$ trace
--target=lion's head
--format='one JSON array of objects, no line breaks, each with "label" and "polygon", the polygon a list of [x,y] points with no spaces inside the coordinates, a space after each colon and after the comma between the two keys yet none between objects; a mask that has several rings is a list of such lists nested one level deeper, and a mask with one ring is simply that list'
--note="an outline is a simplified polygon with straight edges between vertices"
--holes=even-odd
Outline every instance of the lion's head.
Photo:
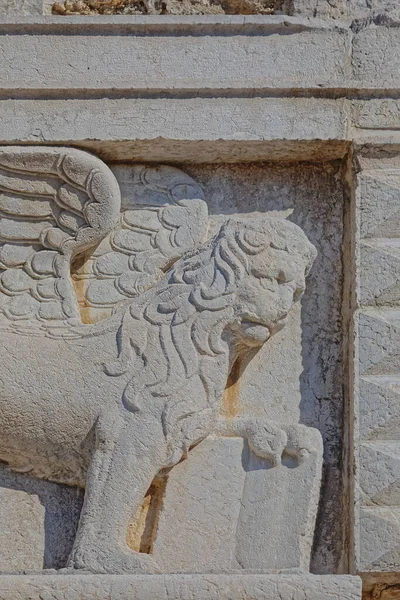
[{"label": "lion's head", "polygon": [[234,316],[230,326],[235,335],[244,345],[253,346],[261,345],[285,325],[287,316],[294,303],[300,299],[305,289],[305,279],[316,256],[316,250],[299,227],[289,222],[272,218],[243,221],[228,221],[221,230],[220,253],[235,272],[233,308]]},{"label": "lion's head", "polygon": [[[215,238],[194,252],[188,254],[175,265],[167,284],[187,284],[187,300],[197,311],[196,318],[209,320],[208,333],[215,338],[217,321],[219,335],[225,329],[233,333],[236,341],[246,346],[259,346],[283,327],[293,303],[299,300],[305,289],[305,279],[316,255],[316,250],[299,227],[287,221],[270,218],[254,220],[229,220],[224,224]],[[174,316],[175,324],[179,319],[179,313],[188,313],[187,305],[176,306],[177,312]],[[220,319],[220,311],[225,311],[225,319]],[[153,317],[153,322],[159,321],[159,317]],[[160,314],[159,306],[154,309]]]}]

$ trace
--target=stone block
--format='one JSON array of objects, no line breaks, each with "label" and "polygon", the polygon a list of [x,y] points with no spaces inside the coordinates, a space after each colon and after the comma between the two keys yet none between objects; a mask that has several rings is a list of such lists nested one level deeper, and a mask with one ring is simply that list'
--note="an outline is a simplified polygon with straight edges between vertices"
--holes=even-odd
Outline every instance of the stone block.
[{"label": "stone block", "polygon": [[360,572],[381,574],[391,572],[397,572],[400,559],[400,529],[399,525],[400,515],[399,507],[373,506],[365,506],[360,509],[359,518],[359,523],[357,529],[360,544],[359,551],[357,558],[357,566]]},{"label": "stone block", "polygon": [[[235,557],[238,564],[249,571],[253,569],[272,572],[282,569],[294,569],[309,570],[319,498],[322,469],[322,456],[315,453],[303,462],[284,454],[282,464],[273,468],[255,454],[251,453],[245,466],[246,474],[236,537]],[[277,539],[281,540],[279,544],[273,542]]]},{"label": "stone block", "polygon": [[[368,238],[360,243],[360,279],[359,300],[361,304],[374,306],[398,306],[400,303],[400,247],[393,243],[391,244],[387,242],[387,238],[381,239]],[[394,217],[387,224],[386,230],[390,228],[394,230],[397,224]]]},{"label": "stone block", "polygon": [[[282,160],[325,160],[344,157],[353,139],[365,141],[368,131],[378,130],[383,140],[396,135],[399,41],[396,21],[375,17],[352,25],[279,17],[264,18],[117,18],[24,19],[0,22],[1,142],[24,144],[1,166],[1,258],[2,367],[1,372],[1,454],[16,469],[83,487],[92,455],[86,502],[70,566],[113,572],[154,571],[157,567],[147,553],[135,555],[124,546],[126,525],[154,479],[212,430],[227,382],[232,407],[242,416],[254,412],[259,421],[275,412],[282,420],[270,439],[270,457],[277,458],[275,443],[289,440],[288,427],[299,422],[318,425],[325,437],[325,467],[313,567],[318,572],[346,569],[346,540],[340,529],[348,517],[340,474],[342,451],[343,337],[341,314],[343,172],[334,163],[318,169],[302,163],[295,186]],[[318,490],[314,486],[317,461],[293,465],[290,458],[268,469],[266,456],[244,458],[242,437],[207,440],[191,449],[188,460],[171,467],[152,551],[164,570],[207,570],[308,568]],[[358,174],[356,232],[357,299],[354,384],[355,500],[356,568],[373,573],[399,570],[399,391],[400,387],[399,246],[399,172],[397,165]],[[1,579],[3,598],[136,597],[192,598],[352,599],[360,595],[358,580],[348,577],[241,575],[217,575],[97,577],[67,575]],[[287,318],[291,333],[272,342],[246,367],[239,330],[246,347],[260,347],[277,323],[266,318],[272,292],[286,286],[286,267],[266,276],[264,266],[275,265],[275,253],[251,268],[235,246],[244,235],[243,248],[253,257],[253,241],[277,233],[265,213],[274,212],[300,226],[319,246],[318,268],[310,277],[312,294]],[[4,521],[18,520],[3,532],[4,560],[13,567],[40,569],[42,556],[49,551],[45,503],[40,492],[2,489]],[[115,163],[122,160],[216,162],[204,168],[218,181],[207,207],[199,185],[169,170],[168,185],[157,179],[162,169],[136,166],[120,211],[117,183],[106,166],[73,150],[26,148],[29,143],[82,146]],[[172,313],[181,333],[197,309],[221,310],[214,296],[199,285],[204,278],[225,298],[234,290],[243,301],[227,324],[234,331],[228,343],[211,315],[199,330],[200,358],[192,352],[192,333],[180,336],[166,325]],[[176,285],[195,273],[196,290],[186,304],[160,282],[177,259]],[[103,337],[79,335],[83,329],[113,312],[114,304],[132,297],[136,300],[122,322],[116,310]],[[247,182],[239,194],[220,163],[260,160],[263,166],[247,165]],[[188,250],[211,252],[202,242],[220,232],[212,243],[213,257],[228,263],[209,278],[210,254],[194,265],[179,257]],[[294,1],[293,8],[339,18],[344,2]],[[255,297],[248,284],[235,288],[244,264],[249,279],[258,273],[265,300],[249,308]],[[286,253],[297,226],[287,223],[270,247]],[[263,187],[254,184],[267,159],[276,161],[279,174]],[[144,308],[137,299],[155,274],[156,291]],[[225,342],[239,377],[229,380],[234,365],[207,359],[222,355]],[[70,549],[59,540],[54,567],[65,561]],[[137,199],[142,183],[152,202],[138,210]],[[290,260],[294,263],[308,245],[305,236]],[[31,525],[31,535],[19,540],[25,518]],[[391,0],[377,0],[371,10],[386,10]],[[304,282],[296,280],[291,299],[303,292]],[[186,195],[173,196],[175,175]],[[20,257],[20,248],[31,250],[41,255]],[[233,214],[241,227],[222,224]],[[287,308],[284,292],[277,305]],[[28,337],[33,322],[38,337]],[[165,388],[173,391],[164,406]],[[204,368],[196,371],[197,357]]]},{"label": "stone block", "polygon": [[[37,99],[33,102],[26,99],[0,99],[0,113],[2,120],[0,139],[2,143],[24,140],[29,142],[54,143],[63,140],[67,143],[80,144],[91,147],[107,158],[122,160],[171,160],[202,162],[216,161],[265,160],[266,156],[292,158],[300,151],[316,158],[342,156],[346,150],[346,117],[343,113],[343,101],[300,98],[283,99],[265,98],[150,98],[116,98]],[[319,140],[331,140],[332,146],[314,140],[317,128]]]},{"label": "stone block", "polygon": [[26,475],[11,472],[8,468],[0,466],[0,571],[5,572],[61,568],[65,566],[74,541],[83,499],[83,491],[69,486],[60,486],[54,483],[40,481]]},{"label": "stone block", "polygon": [[299,465],[298,460],[287,455],[280,466],[275,466],[251,452],[246,441],[241,438],[221,438],[209,438],[193,450],[188,459],[173,469],[168,477],[162,503],[152,555],[164,571],[181,572],[228,572],[238,569],[272,572],[281,569],[309,569],[314,527],[318,503],[321,472],[321,455],[316,453]]},{"label": "stone block", "polygon": [[388,89],[397,89],[400,85],[400,39],[398,35],[398,28],[395,21],[391,23],[383,22],[381,26],[372,25],[361,29],[354,37],[352,56],[353,75],[355,82],[360,82],[363,87],[368,87],[373,88],[384,87]]},{"label": "stone block", "polygon": [[[232,213],[241,213],[241,218],[251,219],[258,212],[276,217],[290,216],[305,228],[308,236],[319,249],[316,266],[310,274],[302,305],[295,305],[287,326],[271,340],[270,347],[259,352],[245,369],[243,364],[239,383],[226,391],[226,410],[234,403],[236,394],[237,409],[245,414],[266,417],[288,424],[297,424],[302,417],[312,425],[321,427],[328,448],[325,469],[327,476],[320,503],[320,520],[313,554],[317,572],[321,569],[333,572],[336,568],[341,545],[342,505],[337,454],[329,450],[341,445],[341,380],[338,374],[340,366],[340,307],[341,286],[340,253],[342,234],[342,201],[340,184],[335,170],[323,165],[243,165],[186,165],[185,170],[192,176],[191,189],[193,197],[204,194],[209,210],[209,235],[213,235]],[[68,513],[68,499],[78,494],[74,488],[60,487],[71,492],[67,497],[57,491],[58,485],[41,480],[32,491],[43,499],[47,493],[56,497],[50,503],[50,513],[56,511],[58,497],[60,526],[51,518],[43,519],[41,502],[34,503],[35,513],[30,516],[35,527],[35,543],[30,546],[11,545],[1,565],[4,571],[17,567],[24,569],[65,566],[75,532],[68,529],[68,524],[76,526],[80,503],[73,515]],[[141,190],[140,164],[111,165],[121,191],[121,203],[126,209],[134,200],[145,204],[150,198]],[[151,195],[154,175],[159,175],[156,198],[160,201],[168,198],[170,186],[160,185],[164,177],[173,182],[175,170],[155,164],[144,177]],[[58,397],[61,404],[68,381],[86,381],[85,360],[82,368],[68,369],[68,374]],[[17,540],[24,535],[24,524],[16,518],[6,543],[11,544],[12,536]],[[322,307],[329,296],[331,319],[326,320]],[[321,409],[315,405],[315,393],[325,399]],[[60,550],[53,561],[48,541],[54,540],[53,550]],[[30,496],[26,492],[22,500],[27,505],[24,509],[28,515]],[[279,544],[273,551],[282,556],[284,545]],[[80,293],[85,289],[82,277],[78,286]],[[222,466],[217,461],[217,471],[220,478]],[[188,527],[181,514],[181,527]],[[8,507],[8,514],[11,519],[12,507]],[[67,455],[67,464],[71,465],[71,458]],[[188,460],[178,466],[190,465]],[[32,342],[37,349],[37,339]],[[304,382],[300,389],[299,380]]]},{"label": "stone block", "polygon": [[243,440],[239,438],[226,439],[222,438],[213,439],[209,438],[191,451],[189,458],[172,469],[167,481],[162,503],[152,555],[163,571],[189,573],[197,572],[214,573],[227,572],[240,567],[235,560],[235,543],[246,473],[242,465],[243,456]]},{"label": "stone block", "polygon": [[398,506],[400,502],[400,422],[399,401],[400,379],[400,319],[399,300],[400,296],[399,245],[399,230],[400,170],[395,161],[390,160],[389,164],[379,166],[377,162],[359,173],[356,193],[358,230],[357,251],[357,275],[359,283],[357,299],[359,307],[355,320],[356,341],[355,354],[354,418],[356,425],[354,429],[355,461],[356,466],[355,479],[355,563],[358,570],[363,572],[398,571],[400,563],[400,538]]},{"label": "stone block", "polygon": [[[4,95],[0,100],[0,143],[24,142],[75,145],[91,150],[106,160],[224,162],[294,159],[310,160],[333,159],[344,156],[347,150],[347,115],[343,100],[321,97],[320,88],[347,85],[350,33],[346,27],[281,16],[212,16],[179,18],[163,15],[159,17],[78,17],[47,17],[0,24],[0,78]],[[287,91],[300,87],[304,90],[317,90],[317,98],[308,92],[302,97],[287,97]],[[320,60],[324,60],[324,69],[319,69]]]},{"label": "stone block", "polygon": [[357,217],[360,229],[359,234],[361,240],[365,240],[370,238],[381,239],[393,238],[392,248],[396,247],[396,240],[400,223],[400,211],[399,207],[400,191],[400,170],[394,166],[384,169],[370,169],[362,170],[357,177],[356,199],[358,212]]},{"label": "stone block", "polygon": [[397,0],[335,0],[334,2],[330,0],[293,0],[292,6],[289,4],[290,10],[297,15],[326,18],[341,19],[349,18],[363,20],[381,14],[389,16],[398,14],[398,5]]},{"label": "stone block", "polygon": [[[161,571],[154,553],[128,547],[127,536],[131,516],[140,513],[148,488],[160,473],[179,464],[188,452],[211,434],[246,438],[254,454],[279,466],[286,453],[299,464],[294,481],[276,470],[267,480],[244,482],[244,493],[232,508],[239,512],[237,529],[253,532],[260,513],[254,514],[253,496],[262,495],[277,513],[276,497],[280,487],[301,506],[301,517],[287,521],[280,515],[293,554],[288,560],[308,567],[318,501],[323,448],[320,432],[303,425],[239,416],[232,420],[222,418],[226,385],[238,362],[243,362],[286,325],[289,312],[305,293],[305,279],[318,253],[301,228],[288,220],[269,217],[225,219],[212,236],[208,208],[203,191],[193,178],[172,166],[132,166],[130,196],[122,199],[117,180],[109,168],[96,157],[72,148],[12,146],[0,148],[0,238],[0,326],[3,342],[0,405],[0,459],[15,471],[29,472],[33,477],[85,488],[85,499],[68,565],[70,569],[109,574],[151,574]],[[227,527],[222,507],[231,501],[227,469],[222,466],[227,488],[209,489],[202,519],[222,519],[221,532]],[[248,569],[270,569],[272,563],[252,560],[249,541],[243,533],[238,539],[238,562]],[[205,481],[218,475],[218,452],[213,460],[201,460],[197,469]],[[211,549],[191,544],[197,556],[190,570],[200,569]],[[184,523],[191,527],[199,510],[186,503]],[[258,538],[255,552],[268,556],[268,548]],[[195,537],[202,538],[202,524],[195,525]],[[236,469],[242,454],[233,452]],[[244,476],[241,464],[237,476],[239,485]],[[167,562],[163,570],[178,570]],[[249,470],[264,470],[249,463]]]},{"label": "stone block", "polygon": [[297,600],[361,600],[361,581],[358,577],[346,576],[282,575],[194,575],[137,576],[87,575],[53,575],[0,576],[0,600],[94,600],[126,600],[131,597],[140,600]]},{"label": "stone block", "polygon": [[368,442],[378,438],[382,440],[389,439],[397,439],[400,422],[400,391],[398,378],[390,373],[386,374],[374,373],[376,374],[361,376],[359,382],[359,395],[363,400],[362,404],[359,408],[358,423],[360,437]]},{"label": "stone block", "polygon": [[[348,55],[351,36],[348,28],[338,26],[281,16],[269,17],[258,16],[188,17],[182,23],[182,18],[165,16],[155,17],[116,17],[44,17],[14,25],[5,35],[0,35],[0,78],[3,90],[105,90],[121,90],[126,96],[127,90],[157,91],[161,89],[175,93],[179,90],[242,90],[342,86],[348,73]],[[31,34],[21,36],[20,32]]]},{"label": "stone block", "polygon": [[395,131],[398,127],[400,116],[400,100],[387,98],[385,99],[355,100],[352,103],[352,118],[354,126],[361,129],[372,130],[384,130],[388,132],[391,130]]}]

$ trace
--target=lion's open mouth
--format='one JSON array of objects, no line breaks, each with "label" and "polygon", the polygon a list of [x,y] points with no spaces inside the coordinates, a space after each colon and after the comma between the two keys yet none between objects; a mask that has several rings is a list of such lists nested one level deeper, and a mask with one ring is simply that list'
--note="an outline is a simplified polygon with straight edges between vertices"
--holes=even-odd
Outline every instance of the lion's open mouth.
[{"label": "lion's open mouth", "polygon": [[256,346],[261,345],[267,341],[271,335],[270,328],[265,324],[259,321],[251,319],[242,319],[241,324],[241,331],[243,338],[247,344]]},{"label": "lion's open mouth", "polygon": [[285,313],[272,324],[268,324],[256,318],[246,316],[241,321],[241,331],[244,339],[252,345],[264,344],[270,337],[280,331],[285,325],[287,321],[287,313]]}]

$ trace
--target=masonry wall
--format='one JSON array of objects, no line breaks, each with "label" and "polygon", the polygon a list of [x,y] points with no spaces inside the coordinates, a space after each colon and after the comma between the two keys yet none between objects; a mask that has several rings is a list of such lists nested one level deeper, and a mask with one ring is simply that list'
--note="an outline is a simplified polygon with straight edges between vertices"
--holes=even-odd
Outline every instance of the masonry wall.
[{"label": "masonry wall", "polygon": [[[223,410],[315,426],[324,438],[323,479],[310,570],[316,574],[362,574],[366,599],[395,599],[399,584],[398,487],[398,242],[399,66],[400,62],[399,13],[396,1],[384,0],[259,2],[151,3],[100,9],[81,2],[64,4],[50,17],[51,5],[34,2],[12,3],[1,1],[0,46],[1,53],[0,144],[71,145],[96,153],[111,167],[126,198],[130,193],[132,165],[141,162],[176,165],[202,185],[211,215],[210,235],[230,216],[259,217],[265,214],[283,217],[299,225],[319,250],[302,304],[294,309],[287,328],[244,365],[238,365],[235,377],[228,382]],[[0,570],[59,568],[65,564],[74,540],[84,493],[74,488],[33,480],[26,474],[12,474],[4,464],[0,476],[1,487]],[[100,17],[102,13],[135,14],[139,17]],[[180,22],[176,14],[198,15]]]}]

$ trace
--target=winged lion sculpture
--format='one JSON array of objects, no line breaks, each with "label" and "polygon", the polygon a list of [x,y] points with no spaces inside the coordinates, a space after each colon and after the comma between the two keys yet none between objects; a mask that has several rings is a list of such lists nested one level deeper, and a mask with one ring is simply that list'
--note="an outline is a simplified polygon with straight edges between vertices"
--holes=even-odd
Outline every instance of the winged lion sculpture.
[{"label": "winged lion sculpture", "polygon": [[[69,567],[99,572],[154,572],[158,569],[149,555],[132,552],[126,545],[126,528],[157,472],[178,462],[192,445],[202,440],[216,427],[222,397],[229,373],[237,357],[263,344],[283,326],[289,311],[305,290],[305,277],[316,254],[315,250],[299,227],[286,221],[269,218],[227,220],[215,237],[208,238],[208,214],[202,191],[192,179],[176,169],[135,167],[132,182],[132,199],[121,202],[119,185],[111,172],[98,158],[74,149],[35,147],[4,147],[0,149],[0,328],[2,333],[0,387],[0,458],[14,469],[44,479],[85,487],[85,500]],[[254,425],[249,434],[255,450],[278,459],[288,435],[275,427],[260,430]]]}]

